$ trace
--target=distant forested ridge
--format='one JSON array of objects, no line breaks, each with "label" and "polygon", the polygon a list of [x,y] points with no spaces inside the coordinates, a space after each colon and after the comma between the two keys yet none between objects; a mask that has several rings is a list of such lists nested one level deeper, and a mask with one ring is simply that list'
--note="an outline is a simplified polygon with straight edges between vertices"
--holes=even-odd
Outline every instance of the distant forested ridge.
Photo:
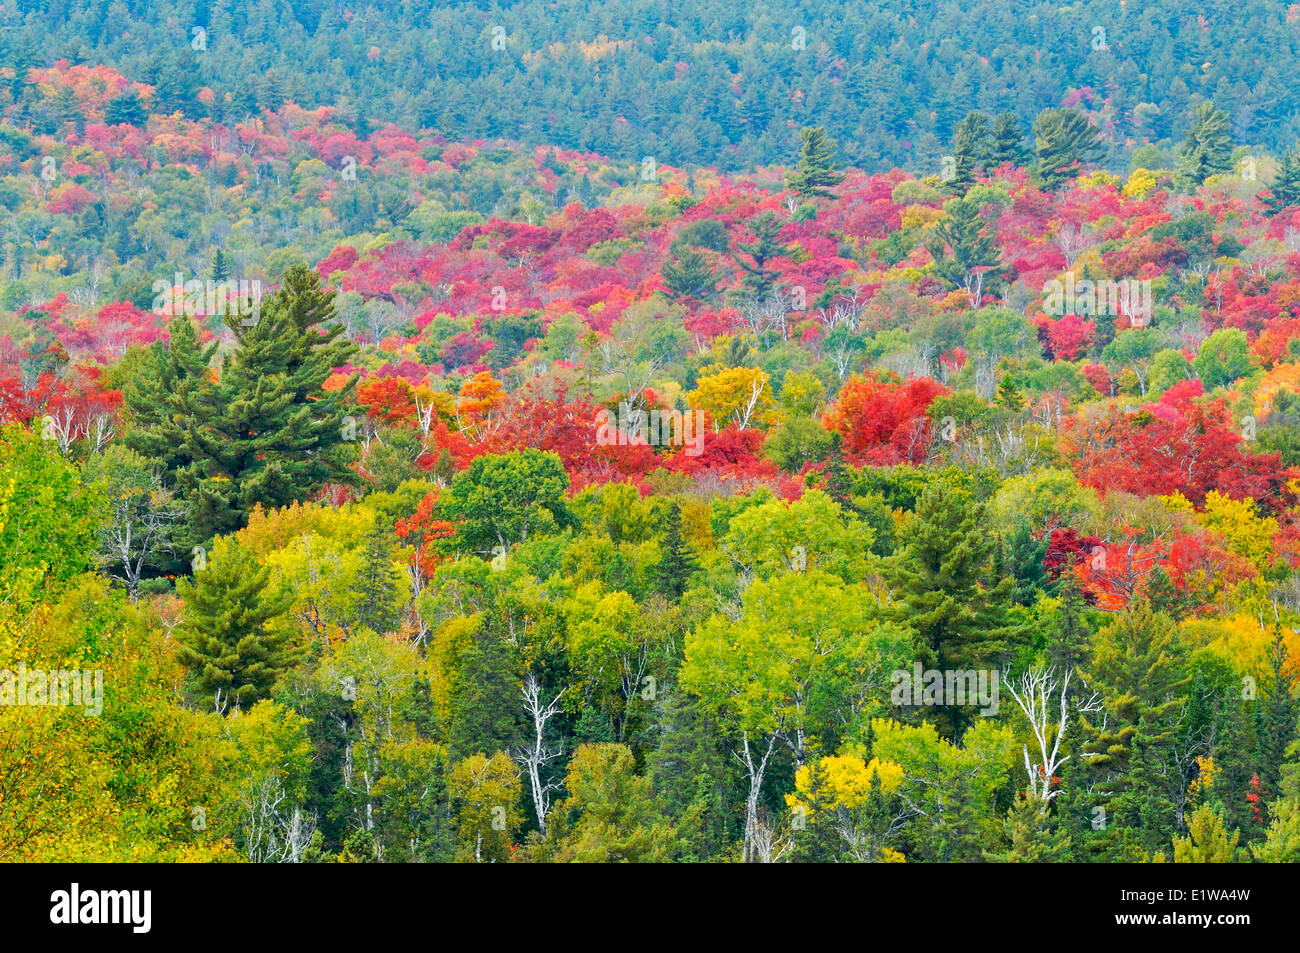
[{"label": "distant forested ridge", "polygon": [[[1300,8],[1280,2],[1182,4],[1171,0],[1058,4],[1017,0],[753,3],[602,0],[574,4],[362,2],[38,2],[19,0],[0,7],[0,65],[49,67],[62,58],[73,64],[107,64],[157,89],[154,109],[231,123],[286,103],[338,106],[363,135],[380,117],[407,128],[436,129],[451,139],[506,138],[683,166],[701,164],[732,170],[786,161],[803,125],[823,125],[840,143],[843,158],[866,171],[936,162],[967,111],[1012,112],[1026,125],[1045,107],[1080,106],[1102,128],[1112,164],[1136,144],[1172,142],[1201,101],[1211,99],[1229,114],[1233,140],[1278,152],[1296,142],[1300,92],[1289,80],[1300,65]],[[58,122],[33,95],[27,102],[36,128]]]}]

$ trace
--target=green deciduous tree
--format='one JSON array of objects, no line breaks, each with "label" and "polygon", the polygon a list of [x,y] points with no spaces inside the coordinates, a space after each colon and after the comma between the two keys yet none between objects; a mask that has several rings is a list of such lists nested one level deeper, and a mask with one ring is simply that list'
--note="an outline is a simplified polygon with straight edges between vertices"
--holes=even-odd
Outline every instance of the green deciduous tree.
[{"label": "green deciduous tree", "polygon": [[0,605],[14,597],[19,604],[37,596],[39,587],[45,588],[44,597],[54,596],[62,586],[92,566],[104,512],[104,494],[98,486],[85,486],[76,467],[60,455],[54,443],[25,427],[16,424],[0,427],[0,568]]},{"label": "green deciduous tree", "polygon": [[487,554],[500,546],[503,551],[536,535],[544,535],[564,527],[571,520],[565,501],[569,480],[561,460],[555,453],[530,449],[476,457],[467,469],[456,477],[440,501],[443,517],[459,524],[458,539],[469,551]]},{"label": "green deciduous tree", "polygon": [[825,428],[812,417],[794,413],[782,419],[778,430],[772,434],[764,445],[764,453],[784,471],[797,474],[806,464],[818,464],[835,452],[838,441],[837,435]]},{"label": "green deciduous tree", "polygon": [[1191,365],[1202,381],[1206,390],[1228,386],[1254,369],[1255,363],[1246,333],[1237,328],[1221,328],[1213,333],[1202,343]]},{"label": "green deciduous tree", "polygon": [[[747,774],[746,825],[743,860],[756,860],[766,824],[761,819],[762,790],[778,743],[786,744],[797,766],[802,765],[815,738],[836,726],[846,726],[863,712],[880,711],[888,691],[889,673],[897,670],[909,655],[910,634],[904,627],[880,620],[868,606],[861,587],[848,586],[820,570],[806,573],[790,572],[768,581],[754,582],[745,592],[740,619],[714,616],[688,635],[681,675],[681,686],[701,699],[739,742],[738,756]],[[818,740],[833,746],[838,739],[833,735]]]},{"label": "green deciduous tree", "polygon": [[457,821],[462,857],[473,862],[504,861],[509,858],[509,848],[522,820],[519,804],[522,786],[518,768],[506,754],[498,752],[489,757],[479,753],[465,758],[453,766],[449,785]]},{"label": "green deciduous tree", "polygon": [[147,571],[159,565],[160,559],[175,558],[174,536],[185,509],[175,500],[172,491],[163,486],[159,466],[121,444],[112,444],[103,453],[91,456],[84,468],[87,477],[100,482],[105,493],[107,516],[101,535],[100,559],[107,571],[123,580],[132,599],[137,598],[141,579]]},{"label": "green deciduous tree", "polygon": [[986,718],[977,719],[956,744],[942,738],[930,722],[913,726],[883,719],[873,720],[875,758],[901,766],[904,779],[899,792],[918,816],[901,839],[911,858],[932,862],[970,862],[983,859],[983,850],[998,840],[1005,813],[1011,802],[1010,776],[1018,756],[1014,732],[1010,727]]}]

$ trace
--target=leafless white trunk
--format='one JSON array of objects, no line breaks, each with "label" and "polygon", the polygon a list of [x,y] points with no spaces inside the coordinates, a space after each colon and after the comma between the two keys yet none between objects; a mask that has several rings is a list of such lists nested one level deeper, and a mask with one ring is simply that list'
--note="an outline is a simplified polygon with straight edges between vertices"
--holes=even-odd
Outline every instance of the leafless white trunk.
[{"label": "leafless white trunk", "polygon": [[255,863],[299,863],[316,827],[315,817],[303,813],[300,805],[290,805],[282,780],[274,774],[268,774],[245,786],[240,796],[243,813],[243,831],[249,859]]},{"label": "leafless white trunk", "polygon": [[752,420],[763,392],[768,382],[768,377],[765,372],[759,371],[752,380],[749,394],[744,403],[735,409],[732,414],[732,419],[739,429],[746,429]]},{"label": "leafless white trunk", "polygon": [[103,548],[108,552],[108,563],[119,565],[131,599],[137,600],[139,582],[149,558],[164,549],[171,550],[170,538],[172,526],[184,513],[183,508],[174,503],[171,492],[162,487],[159,475],[154,472],[151,484],[140,493],[120,494],[109,501],[109,519],[102,531]]},{"label": "leafless white trunk", "polygon": [[1072,266],[1082,251],[1091,246],[1095,240],[1092,231],[1076,224],[1067,222],[1061,225],[1053,239],[1054,244],[1060,249],[1066,258],[1067,266]]},{"label": "leafless white trunk", "polygon": [[[1023,746],[1023,756],[1031,795],[1041,801],[1048,801],[1060,792],[1052,789],[1052,782],[1059,769],[1070,757],[1060,755],[1061,742],[1068,728],[1070,709],[1070,695],[1068,689],[1071,674],[1067,669],[1059,681],[1054,667],[1040,669],[1032,667],[1013,680],[1003,673],[1003,684],[1027,719],[1038,750],[1039,761],[1032,764],[1028,745]],[[1082,713],[1099,711],[1100,697],[1095,694],[1077,703],[1077,711]],[[1056,722],[1052,721],[1052,707],[1057,709]]]},{"label": "leafless white trunk", "polygon": [[743,862],[761,861],[759,846],[765,836],[763,832],[764,828],[760,821],[758,808],[762,785],[769,762],[779,736],[778,731],[768,735],[761,757],[756,762],[750,743],[749,734],[746,730],[742,735],[742,753],[737,756],[746,769],[750,784],[746,802],[746,820],[742,858]]},{"label": "leafless white trunk", "polygon": [[540,681],[530,672],[525,678],[522,692],[525,710],[534,729],[533,738],[529,745],[516,753],[515,758],[524,768],[528,776],[532,800],[540,832],[545,836],[546,830],[546,818],[549,811],[551,793],[561,788],[557,782],[543,780],[542,773],[545,766],[562,754],[562,748],[550,748],[545,739],[546,725],[560,712],[560,702],[565,692],[561,691],[547,703],[543,704]]}]

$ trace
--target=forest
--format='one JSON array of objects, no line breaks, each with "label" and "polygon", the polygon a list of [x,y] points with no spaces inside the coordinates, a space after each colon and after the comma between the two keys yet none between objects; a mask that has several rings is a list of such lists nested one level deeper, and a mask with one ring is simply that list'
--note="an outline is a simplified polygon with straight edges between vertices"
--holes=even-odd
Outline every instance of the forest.
[{"label": "forest", "polygon": [[[1282,55],[1247,69],[1260,47],[1217,33],[1203,70],[1190,14],[1141,53],[1156,109],[1091,74],[1129,70],[1118,25],[1105,66],[1086,61],[1092,22],[1075,6],[1082,47],[1038,68],[1031,41],[991,58],[936,43],[958,17],[981,20],[992,51],[1021,23],[1049,33],[1067,13],[989,4],[846,5],[847,30],[806,45],[847,71],[776,64],[740,18],[769,18],[778,44],[791,28],[762,5],[694,4],[691,23],[607,3],[611,23],[641,16],[653,44],[604,46],[602,17],[501,7],[514,72],[505,77],[422,47],[481,20],[487,57],[495,8],[374,3],[334,24],[336,5],[265,3],[242,58],[223,48],[231,4],[205,12],[113,4],[3,5],[0,51],[0,860],[223,862],[1294,862],[1300,859],[1300,169]],[[946,86],[949,106],[864,105],[876,83],[930,97],[926,83]],[[639,130],[665,110],[683,117],[664,140]],[[600,107],[561,107],[568,74]],[[415,92],[396,84],[413,63],[438,63]],[[902,45],[886,40],[899,17],[923,23]],[[1239,12],[1238,27],[1273,16],[1264,3]],[[146,40],[162,24],[177,35],[176,50]],[[209,49],[190,49],[189,22],[205,28]],[[440,29],[398,35],[418,15]],[[499,115],[478,100],[527,103]],[[1156,22],[1160,5],[1124,14]]]},{"label": "forest", "polygon": [[[1228,115],[1236,141],[1283,151],[1300,136],[1300,94],[1291,80],[1300,65],[1299,7],[1281,0],[1211,1],[1192,7],[1174,0],[1080,0],[1066,5],[1038,0],[759,0],[740,4],[724,0],[587,0],[583,3],[471,2],[464,0],[9,0],[0,9],[0,60],[20,78],[26,68],[48,68],[61,58],[78,67],[108,64],[153,88],[151,111],[229,124],[292,102],[305,108],[330,107],[363,137],[389,120],[406,129],[437,128],[454,141],[505,138],[525,144],[594,152],[628,164],[653,155],[660,164],[712,167],[733,172],[789,162],[803,126],[826,126],[848,164],[872,173],[896,167],[935,170],[958,124],[969,110],[1014,113],[1025,126],[1043,109],[1062,105],[1083,107],[1106,133],[1112,161],[1142,142],[1171,150],[1200,102],[1213,99]],[[17,116],[40,132],[52,134],[62,122],[59,106],[38,96],[19,99]],[[128,96],[115,109],[135,106]]]}]

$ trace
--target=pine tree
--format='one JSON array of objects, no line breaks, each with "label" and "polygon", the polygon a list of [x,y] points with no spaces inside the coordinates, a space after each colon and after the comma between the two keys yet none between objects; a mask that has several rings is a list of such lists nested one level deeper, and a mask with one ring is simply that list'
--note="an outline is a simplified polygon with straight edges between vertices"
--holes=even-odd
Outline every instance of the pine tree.
[{"label": "pine tree", "polygon": [[1083,716],[1081,748],[1093,786],[1110,794],[1100,800],[1110,820],[1106,829],[1090,846],[1111,860],[1129,859],[1135,847],[1149,854],[1168,842],[1188,780],[1177,767],[1175,733],[1186,704],[1189,678],[1183,671],[1184,649],[1171,618],[1155,611],[1142,599],[1096,634],[1086,686],[1100,695],[1105,715]]},{"label": "pine tree", "polygon": [[955,773],[946,777],[942,798],[943,812],[929,823],[921,825],[912,825],[909,834],[913,840],[907,859],[930,863],[965,863],[981,860],[988,841],[988,829],[978,816],[988,809],[988,801],[975,791],[970,773]]},{"label": "pine tree", "polygon": [[791,831],[791,857],[793,862],[806,863],[831,863],[839,861],[844,851],[845,838],[840,834],[840,828],[848,826],[851,813],[860,813],[862,805],[857,812],[835,803],[835,792],[823,763],[819,761],[810,764],[807,769],[810,773],[806,791],[801,791],[799,810],[792,816],[796,819]]},{"label": "pine tree", "polygon": [[1156,566],[1148,578],[1145,595],[1154,610],[1164,613],[1179,622],[1196,612],[1199,607],[1198,595],[1193,591],[1177,584],[1163,566]]},{"label": "pine tree", "polygon": [[190,462],[184,451],[186,435],[191,428],[201,389],[208,380],[209,365],[217,347],[216,341],[207,347],[200,346],[194,322],[185,313],[172,318],[168,326],[169,342],[155,341],[142,358],[137,372],[128,376],[123,386],[123,401],[129,427],[123,439],[129,448],[158,463],[168,475]]},{"label": "pine tree", "polygon": [[206,381],[189,407],[179,408],[189,418],[180,451],[184,459],[175,476],[181,497],[190,508],[190,522],[197,539],[204,540],[241,529],[255,504],[273,508],[305,500],[329,481],[354,482],[357,476],[347,465],[356,450],[347,440],[343,421],[356,387],[355,377],[340,389],[327,393],[322,386],[335,368],[347,364],[357,348],[339,337],[344,328],[334,323],[333,292],[322,289],[319,275],[301,264],[288,270],[281,289],[250,318],[235,313],[224,320],[236,337],[237,348],[225,361],[218,381]]},{"label": "pine tree", "polygon": [[1098,132],[1079,111],[1066,108],[1049,108],[1040,113],[1034,122],[1033,135],[1036,146],[1035,178],[1045,189],[1054,190],[1073,178],[1077,173],[1077,166],[1096,159],[1103,151]]},{"label": "pine tree", "polygon": [[659,695],[656,721],[660,727],[658,745],[647,755],[647,766],[661,810],[672,826],[675,859],[683,862],[714,861],[733,856],[742,837],[745,813],[731,809],[742,795],[734,763],[728,764],[722,740],[725,735],[698,699],[686,692],[674,691]]},{"label": "pine tree", "polygon": [[104,121],[107,126],[126,124],[143,129],[147,123],[148,113],[138,94],[132,89],[127,89],[105,102]]},{"label": "pine tree", "polygon": [[671,248],[674,258],[664,262],[660,272],[670,292],[678,299],[692,299],[703,302],[709,301],[717,293],[716,278],[705,256],[699,249],[677,242]]},{"label": "pine tree", "polygon": [[574,744],[597,743],[609,743],[615,741],[609,717],[598,705],[590,704],[584,706],[573,728]]},{"label": "pine tree", "polygon": [[1068,570],[1062,573],[1057,585],[1057,596],[1062,604],[1056,630],[1049,638],[1047,653],[1049,662],[1063,672],[1072,673],[1071,694],[1079,691],[1080,680],[1077,676],[1089,667],[1092,655],[1091,650],[1092,635],[1084,615],[1087,605],[1078,577],[1074,572]]},{"label": "pine tree", "polygon": [[1175,863],[1231,863],[1237,859],[1237,845],[1240,835],[1236,830],[1230,836],[1223,821],[1209,805],[1203,805],[1194,812],[1188,825],[1188,838],[1177,837],[1173,839],[1173,859]]},{"label": "pine tree", "polygon": [[1006,561],[1010,576],[1014,579],[1012,598],[1017,605],[1032,606],[1048,585],[1048,573],[1042,564],[1047,548],[1047,538],[1035,539],[1027,519],[1023,518],[1017,519],[1006,541]]},{"label": "pine tree", "polygon": [[1176,164],[1176,176],[1183,188],[1194,190],[1212,175],[1225,173],[1231,170],[1233,146],[1228,126],[1228,116],[1211,103],[1205,102],[1197,107],[1192,124],[1179,148]]},{"label": "pine tree", "polygon": [[53,104],[56,114],[61,122],[72,124],[79,133],[84,132],[85,118],[75,92],[71,87],[64,86],[56,93]]},{"label": "pine tree", "polygon": [[[127,426],[123,441],[127,448],[139,453],[160,468],[166,488],[175,491],[178,473],[193,462],[186,452],[186,443],[200,405],[199,394],[209,382],[209,365],[218,343],[201,347],[194,322],[182,313],[169,321],[169,342],[155,341],[141,357],[136,371],[126,377],[123,387],[123,401]],[[194,547],[208,542],[209,537],[196,534],[186,516],[173,528],[171,548],[156,553],[156,569],[166,575],[178,575],[188,572]],[[188,505],[182,494],[176,493],[175,504],[188,513]]]},{"label": "pine tree", "polygon": [[366,537],[364,560],[357,580],[360,599],[356,609],[355,620],[357,625],[366,627],[379,634],[386,634],[395,631],[400,620],[399,612],[395,604],[397,594],[396,573],[392,558],[392,545],[377,520],[375,525]]},{"label": "pine tree", "polygon": [[998,863],[1050,863],[1069,862],[1072,858],[1072,840],[1070,834],[1059,825],[1051,812],[1049,803],[1022,793],[1008,811],[1002,825],[1003,833],[1008,842],[1006,849],[999,851],[984,851],[986,861]]},{"label": "pine tree", "polygon": [[470,642],[458,655],[455,670],[457,674],[452,693],[448,742],[453,762],[474,754],[509,749],[522,743],[527,732],[519,690],[520,679],[514,649],[499,625],[485,623],[472,637]]},{"label": "pine tree", "polygon": [[1021,410],[1024,405],[1024,398],[1010,373],[1005,373],[999,382],[995,398],[996,405],[1015,411]]},{"label": "pine tree", "polygon": [[972,111],[959,123],[954,134],[953,147],[954,177],[946,186],[962,195],[974,184],[976,173],[988,170],[992,163],[994,142],[988,116],[980,111]]},{"label": "pine tree", "polygon": [[[884,860],[891,854],[898,860],[899,853],[889,846],[889,842],[898,835],[894,828],[898,818],[905,810],[898,793],[887,795],[877,773],[873,772],[866,800],[857,810],[854,820],[854,830],[859,840],[856,851],[857,855],[870,857],[874,863]],[[868,752],[870,747],[870,736],[868,742]]]},{"label": "pine tree", "polygon": [[[923,663],[941,670],[993,668],[1009,649],[1014,630],[1004,613],[1014,581],[1008,577],[994,579],[993,564],[999,538],[987,531],[987,511],[963,488],[937,481],[924,489],[913,514],[899,530],[897,549],[892,563],[891,582],[897,595],[896,618],[916,631]],[[957,737],[965,717],[958,708],[945,707],[938,721],[944,724],[949,737]]]},{"label": "pine tree", "polygon": [[213,259],[211,277],[214,282],[221,282],[229,279],[231,275],[231,271],[228,258],[221,249],[216,249]]},{"label": "pine tree", "polygon": [[655,572],[657,591],[674,603],[680,600],[685,591],[690,576],[698,567],[683,536],[680,503],[674,501],[668,516],[668,521],[663,544],[663,554]]},{"label": "pine tree", "polygon": [[770,210],[757,216],[749,222],[749,227],[755,236],[752,242],[736,242],[736,250],[739,254],[736,258],[737,264],[746,273],[743,282],[753,295],[760,300],[766,299],[774,291],[779,273],[768,267],[768,261],[785,254],[785,247],[779,240],[783,225]]},{"label": "pine tree", "polygon": [[436,704],[433,692],[433,682],[417,673],[412,680],[410,696],[402,702],[399,710],[402,720],[411,725],[415,731],[417,737],[425,739],[439,738],[440,726]]},{"label": "pine tree", "polygon": [[757,355],[753,347],[742,334],[737,334],[729,337],[724,353],[719,356],[719,363],[725,368],[748,367],[758,367]]},{"label": "pine tree", "polygon": [[1145,600],[1139,600],[1098,633],[1093,646],[1093,658],[1087,684],[1102,695],[1106,713],[1105,728],[1085,718],[1083,724],[1091,757],[1088,762],[1097,768],[1116,773],[1127,771],[1135,735],[1144,717],[1149,739],[1164,740],[1170,736],[1177,713],[1184,703],[1189,680],[1181,668],[1185,651],[1169,616],[1154,612]]},{"label": "pine tree", "polygon": [[31,68],[43,68],[43,63],[32,53],[36,52],[25,43],[19,42],[17,29],[0,32],[0,58],[7,66],[6,76],[0,77],[0,89],[6,90],[15,102],[19,100],[25,88],[31,85],[29,78]]},{"label": "pine tree", "polygon": [[1283,158],[1277,179],[1264,195],[1262,201],[1268,216],[1275,216],[1286,209],[1300,204],[1300,149],[1287,152]]},{"label": "pine tree", "polygon": [[1266,805],[1279,796],[1283,771],[1288,751],[1296,740],[1300,711],[1289,689],[1290,683],[1288,651],[1280,627],[1275,625],[1274,636],[1269,655],[1270,675],[1269,690],[1261,705],[1262,729],[1258,737],[1258,758],[1260,782]]},{"label": "pine tree", "polygon": [[1255,711],[1260,702],[1256,699],[1239,700],[1228,699],[1227,719],[1224,731],[1213,755],[1215,770],[1212,789],[1217,800],[1222,803],[1225,821],[1232,827],[1246,831],[1248,839],[1259,832],[1255,817],[1255,808],[1250,799],[1255,779],[1258,775],[1257,758],[1259,747],[1255,726]]},{"label": "pine tree", "polygon": [[293,601],[290,593],[278,593],[270,585],[270,566],[260,564],[251,554],[223,542],[214,551],[206,568],[196,573],[194,580],[179,579],[177,589],[185,604],[184,628],[174,657],[192,672],[196,694],[209,704],[245,707],[268,695],[276,679],[298,661],[302,653],[289,645],[288,629],[275,624]]},{"label": "pine tree", "polygon": [[828,496],[848,512],[856,511],[853,502],[854,486],[852,480],[852,474],[839,453],[835,453],[830,458],[823,469],[824,480],[822,488]]},{"label": "pine tree", "polygon": [[[1080,757],[1077,741],[1070,758],[1061,766],[1057,794],[1053,799],[1053,807],[1059,829],[1070,836],[1075,860],[1085,861],[1097,858],[1112,848],[1111,820],[1106,803],[1107,797],[1092,784],[1094,773]],[[1132,853],[1145,857],[1140,848],[1135,845]]]},{"label": "pine tree", "polygon": [[1009,164],[1015,167],[1023,167],[1028,163],[1029,153],[1024,144],[1024,134],[1018,118],[1014,113],[1004,112],[993,118],[991,130],[992,143],[989,155],[989,164],[991,169],[995,169],[1004,164]]},{"label": "pine tree", "polygon": [[1274,805],[1272,820],[1263,842],[1250,846],[1251,854],[1257,862],[1272,863],[1300,863],[1300,800],[1293,798],[1284,798]]},{"label": "pine tree", "polygon": [[1118,793],[1109,801],[1112,824],[1120,828],[1138,831],[1143,849],[1149,854],[1162,849],[1173,835],[1178,815],[1177,801],[1182,801],[1186,787],[1186,780],[1178,769],[1172,746],[1173,735],[1160,720],[1148,710],[1142,712],[1131,739],[1127,768],[1115,787]]},{"label": "pine tree", "polygon": [[844,180],[844,173],[840,171],[836,157],[836,146],[822,127],[801,129],[802,150],[794,172],[786,174],[787,186],[805,199],[824,198],[831,199],[835,197],[834,187]]},{"label": "pine tree", "polygon": [[1000,266],[1001,256],[994,229],[986,224],[979,203],[972,199],[953,199],[944,204],[944,216],[935,226],[927,244],[935,271],[954,288],[972,289],[977,286],[989,291],[1002,273]]}]

